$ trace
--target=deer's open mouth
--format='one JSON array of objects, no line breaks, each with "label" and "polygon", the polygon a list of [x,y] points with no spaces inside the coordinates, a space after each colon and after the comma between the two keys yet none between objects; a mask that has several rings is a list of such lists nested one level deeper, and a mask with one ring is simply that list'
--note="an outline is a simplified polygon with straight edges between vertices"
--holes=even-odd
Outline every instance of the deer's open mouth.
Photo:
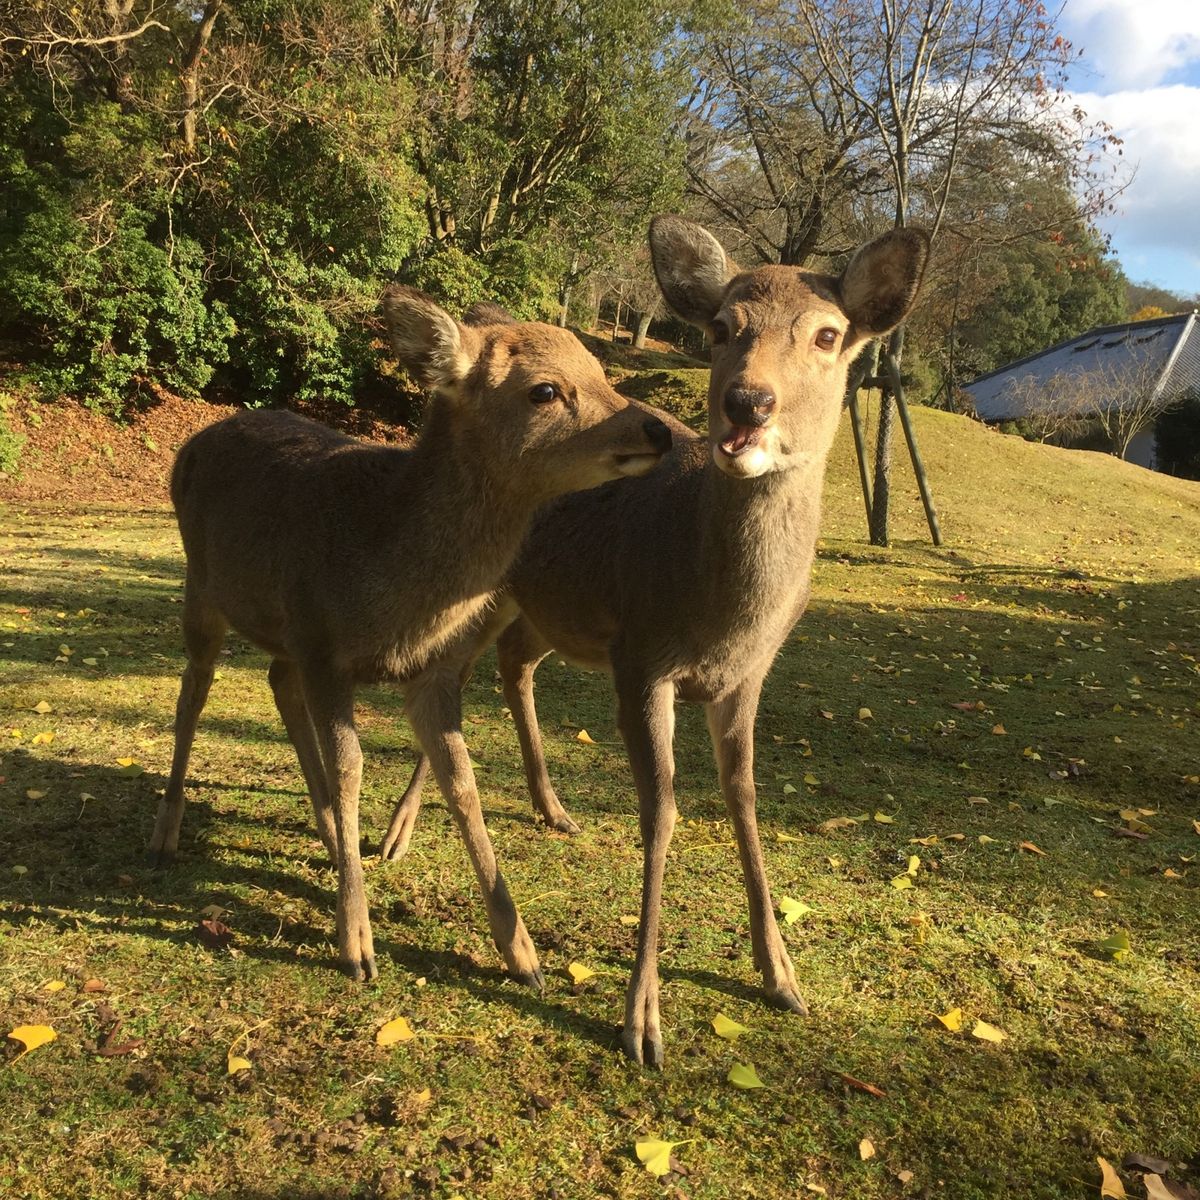
[{"label": "deer's open mouth", "polygon": [[729,434],[718,444],[722,453],[731,458],[735,458],[758,444],[762,431],[761,427],[735,425]]}]

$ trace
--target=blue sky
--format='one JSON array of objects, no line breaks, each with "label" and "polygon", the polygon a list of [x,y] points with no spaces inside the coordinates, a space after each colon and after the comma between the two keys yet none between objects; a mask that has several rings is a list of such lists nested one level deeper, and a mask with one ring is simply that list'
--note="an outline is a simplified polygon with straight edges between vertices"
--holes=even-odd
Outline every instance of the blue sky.
[{"label": "blue sky", "polygon": [[1128,276],[1137,281],[1150,281],[1187,296],[1200,294],[1200,0],[1066,0],[1059,27],[1084,53],[1071,75],[1072,94],[1091,117],[1107,120],[1124,140],[1124,158],[1137,166],[1136,177],[1118,201],[1118,214],[1101,222]]}]

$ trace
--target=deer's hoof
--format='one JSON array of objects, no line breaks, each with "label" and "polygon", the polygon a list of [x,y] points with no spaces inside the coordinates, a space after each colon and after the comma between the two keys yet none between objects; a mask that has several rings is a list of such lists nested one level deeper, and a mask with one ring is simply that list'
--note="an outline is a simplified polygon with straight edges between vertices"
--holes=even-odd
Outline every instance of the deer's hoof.
[{"label": "deer's hoof", "polygon": [[809,1010],[807,1004],[794,987],[784,987],[768,990],[766,996],[769,1003],[776,1007],[804,1016],[809,1016]]},{"label": "deer's hoof", "polygon": [[539,993],[544,990],[545,982],[543,971],[540,966],[531,971],[514,973],[513,979]]},{"label": "deer's hoof", "polygon": [[570,835],[577,835],[581,830],[579,825],[568,814],[564,813],[562,815],[547,823],[554,831]]},{"label": "deer's hoof", "polygon": [[149,848],[146,853],[145,859],[148,866],[155,870],[164,870],[173,865],[176,857],[176,852],[163,849]]},{"label": "deer's hoof", "polygon": [[645,1034],[636,1030],[624,1029],[621,1034],[621,1045],[626,1057],[639,1064],[657,1069],[662,1069],[664,1058],[663,1044],[660,1035]]},{"label": "deer's hoof", "polygon": [[354,982],[368,982],[377,978],[378,973],[374,957],[368,956],[358,960],[341,964],[343,970]]}]

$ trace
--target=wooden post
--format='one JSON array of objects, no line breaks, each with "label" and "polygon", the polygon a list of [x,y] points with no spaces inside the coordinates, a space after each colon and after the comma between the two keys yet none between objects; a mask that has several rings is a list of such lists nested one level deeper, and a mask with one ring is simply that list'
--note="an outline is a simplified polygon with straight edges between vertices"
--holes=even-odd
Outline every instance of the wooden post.
[{"label": "wooden post", "polygon": [[924,464],[917,446],[906,402],[898,363],[890,351],[883,354],[883,372],[888,382],[888,387],[894,398],[908,447],[933,544],[939,548],[943,543],[939,521],[930,490]]}]

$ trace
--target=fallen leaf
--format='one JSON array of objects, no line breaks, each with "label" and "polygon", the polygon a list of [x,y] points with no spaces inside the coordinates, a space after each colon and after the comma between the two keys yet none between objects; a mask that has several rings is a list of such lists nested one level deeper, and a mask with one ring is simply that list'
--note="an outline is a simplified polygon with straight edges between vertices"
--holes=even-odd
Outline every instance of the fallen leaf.
[{"label": "fallen leaf", "polygon": [[785,795],[795,794],[797,791],[796,787],[790,783],[785,783],[782,790]]},{"label": "fallen leaf", "polygon": [[858,1149],[861,1161],[868,1160],[876,1155],[876,1151],[874,1146],[870,1139],[864,1138],[860,1141]]},{"label": "fallen leaf", "polygon": [[102,993],[106,991],[106,986],[103,981],[97,978],[89,978],[84,984],[82,990],[86,993],[91,994]]},{"label": "fallen leaf", "polygon": [[818,828],[820,832],[831,832],[839,829],[853,827],[859,823],[856,818],[846,817],[835,817],[827,820],[821,824]]},{"label": "fallen leaf", "polygon": [[830,721],[834,720],[834,712],[827,710],[819,710],[819,715],[823,718]]},{"label": "fallen leaf", "polygon": [[19,1058],[38,1048],[53,1041],[57,1038],[57,1034],[52,1027],[45,1025],[26,1025],[14,1028],[7,1036],[12,1039],[21,1043],[25,1048],[15,1057]]},{"label": "fallen leaf", "polygon": [[1128,931],[1121,930],[1097,944],[1097,949],[1108,956],[1112,961],[1119,962],[1131,952],[1131,943]]},{"label": "fallen leaf", "polygon": [[1032,761],[1041,761],[1041,755],[1031,747],[1028,746],[1023,749],[1022,753],[1024,757]]},{"label": "fallen leaf", "polygon": [[568,967],[568,972],[576,985],[580,984],[595,975],[595,971],[577,962],[571,962]]},{"label": "fallen leaf", "polygon": [[880,811],[876,811],[873,818],[874,822],[885,824],[890,824],[894,823],[894,817]]},{"label": "fallen leaf", "polygon": [[41,700],[32,707],[32,711],[42,715],[48,714],[53,711],[52,707],[46,700]]},{"label": "fallen leaf", "polygon": [[951,707],[963,712],[984,711],[986,705],[981,701],[965,701],[952,703]]},{"label": "fallen leaf", "polygon": [[1007,734],[1007,731],[1002,723],[998,723],[993,726],[991,731],[993,735],[1003,736]]},{"label": "fallen leaf", "polygon": [[227,910],[218,904],[213,903],[206,906],[200,910],[202,916],[206,917],[213,920],[218,920],[225,914]]},{"label": "fallen leaf", "polygon": [[985,834],[983,835],[979,835],[978,840],[979,844],[986,845],[994,843],[995,839]]},{"label": "fallen leaf", "polygon": [[719,1014],[710,1021],[716,1035],[730,1041],[734,1041],[744,1034],[751,1032],[750,1028],[736,1022],[722,1014]]},{"label": "fallen leaf", "polygon": [[387,1022],[378,1029],[375,1038],[377,1045],[386,1046],[410,1040],[416,1037],[406,1017],[400,1016]]},{"label": "fallen leaf", "polygon": [[1200,820],[1194,820],[1192,821],[1194,832],[1200,835]]},{"label": "fallen leaf", "polygon": [[747,1090],[761,1088],[765,1086],[759,1077],[754,1066],[737,1063],[730,1070],[727,1076],[727,1081],[740,1089]]},{"label": "fallen leaf", "polygon": [[1147,1200],[1199,1200],[1200,1192],[1188,1185],[1163,1178],[1157,1173],[1148,1173],[1143,1176],[1142,1181],[1146,1189]]},{"label": "fallen leaf", "polygon": [[657,1177],[664,1175],[671,1170],[670,1161],[671,1153],[673,1149],[688,1142],[668,1142],[655,1139],[646,1139],[635,1143],[635,1153],[648,1172]]},{"label": "fallen leaf", "polygon": [[938,844],[939,839],[937,835],[929,835],[928,837],[920,838],[913,838],[909,839],[910,844],[916,844],[928,847]]},{"label": "fallen leaf", "polygon": [[1094,898],[1108,898],[1110,894],[1102,889],[1096,887],[1091,893]]},{"label": "fallen leaf", "polygon": [[54,731],[44,731],[35,734],[31,740],[31,745],[39,745],[52,743],[55,737]]},{"label": "fallen leaf", "polygon": [[957,1032],[961,1030],[963,1021],[963,1012],[961,1008],[953,1008],[947,1012],[937,1016],[937,1020],[952,1032]]},{"label": "fallen leaf", "polygon": [[873,719],[873,715],[870,708],[865,706],[858,709],[858,720],[865,721]]},{"label": "fallen leaf", "polygon": [[580,729],[576,736],[576,740],[587,745],[597,745],[585,729]]},{"label": "fallen leaf", "polygon": [[858,1079],[848,1074],[842,1073],[838,1073],[841,1080],[853,1089],[858,1090],[879,1098],[885,1098],[886,1094],[885,1090],[867,1082]]},{"label": "fallen leaf", "polygon": [[431,1099],[432,1094],[430,1089],[427,1087],[413,1094],[412,1099],[416,1104],[427,1104]]},{"label": "fallen leaf", "polygon": [[193,932],[202,943],[212,949],[220,950],[229,946],[234,939],[233,931],[221,921],[211,918],[206,918],[199,921]]},{"label": "fallen leaf", "polygon": [[47,794],[45,790],[28,789],[25,794],[28,799],[36,801],[45,798]]},{"label": "fallen leaf", "polygon": [[920,867],[921,859],[916,855],[910,855],[908,858],[907,871],[908,875],[915,876]]},{"label": "fallen leaf", "polygon": [[1139,840],[1146,840],[1149,836],[1146,832],[1124,827],[1118,827],[1113,830],[1114,836],[1124,838]]},{"label": "fallen leaf", "polygon": [[995,1043],[1001,1043],[1009,1036],[998,1028],[978,1019],[971,1031],[972,1035],[978,1039]]},{"label": "fallen leaf", "polygon": [[1031,842],[1025,841],[1019,842],[1019,849],[1042,856],[1046,856],[1046,852],[1041,849]]},{"label": "fallen leaf", "polygon": [[231,1053],[227,1056],[227,1074],[233,1075],[241,1071],[252,1069],[252,1063],[244,1057],[238,1056]]},{"label": "fallen leaf", "polygon": [[98,666],[98,660],[94,657],[86,657],[81,660],[83,664],[92,667]]},{"label": "fallen leaf", "polygon": [[794,842],[798,843],[803,841],[803,838],[792,835],[782,832],[776,832],[776,839],[780,842]]},{"label": "fallen leaf", "polygon": [[914,1177],[914,1173],[910,1170],[901,1170],[901,1171],[896,1172],[895,1178],[902,1184],[908,1184]]},{"label": "fallen leaf", "polygon": [[1111,1198],[1111,1200],[1127,1200],[1127,1194],[1121,1181],[1112,1167],[1103,1157],[1098,1157],[1097,1161],[1102,1175],[1102,1181],[1100,1194],[1101,1198]]},{"label": "fallen leaf", "polygon": [[46,983],[42,989],[53,994],[66,988],[66,982],[59,980],[54,980]]},{"label": "fallen leaf", "polygon": [[117,773],[123,777],[134,778],[144,774],[145,768],[132,758],[118,758],[116,762],[119,769]]},{"label": "fallen leaf", "polygon": [[28,867],[24,865],[18,864],[11,867],[12,874],[18,877],[22,877],[28,873]]},{"label": "fallen leaf", "polygon": [[788,897],[782,897],[779,903],[779,908],[786,924],[791,925],[801,917],[812,911],[811,907],[804,903]]},{"label": "fallen leaf", "polygon": [[812,773],[806,773],[803,777],[803,782],[810,787],[819,787],[822,781]]},{"label": "fallen leaf", "polygon": [[630,927],[638,925],[640,917],[631,915],[621,915],[618,920],[622,926]]},{"label": "fallen leaf", "polygon": [[906,873],[895,877],[891,881],[891,886],[898,890],[904,890],[911,889],[915,887],[912,877]]},{"label": "fallen leaf", "polygon": [[1126,1155],[1121,1165],[1124,1170],[1133,1169],[1161,1176],[1168,1174],[1174,1165],[1167,1160],[1134,1152]]}]

